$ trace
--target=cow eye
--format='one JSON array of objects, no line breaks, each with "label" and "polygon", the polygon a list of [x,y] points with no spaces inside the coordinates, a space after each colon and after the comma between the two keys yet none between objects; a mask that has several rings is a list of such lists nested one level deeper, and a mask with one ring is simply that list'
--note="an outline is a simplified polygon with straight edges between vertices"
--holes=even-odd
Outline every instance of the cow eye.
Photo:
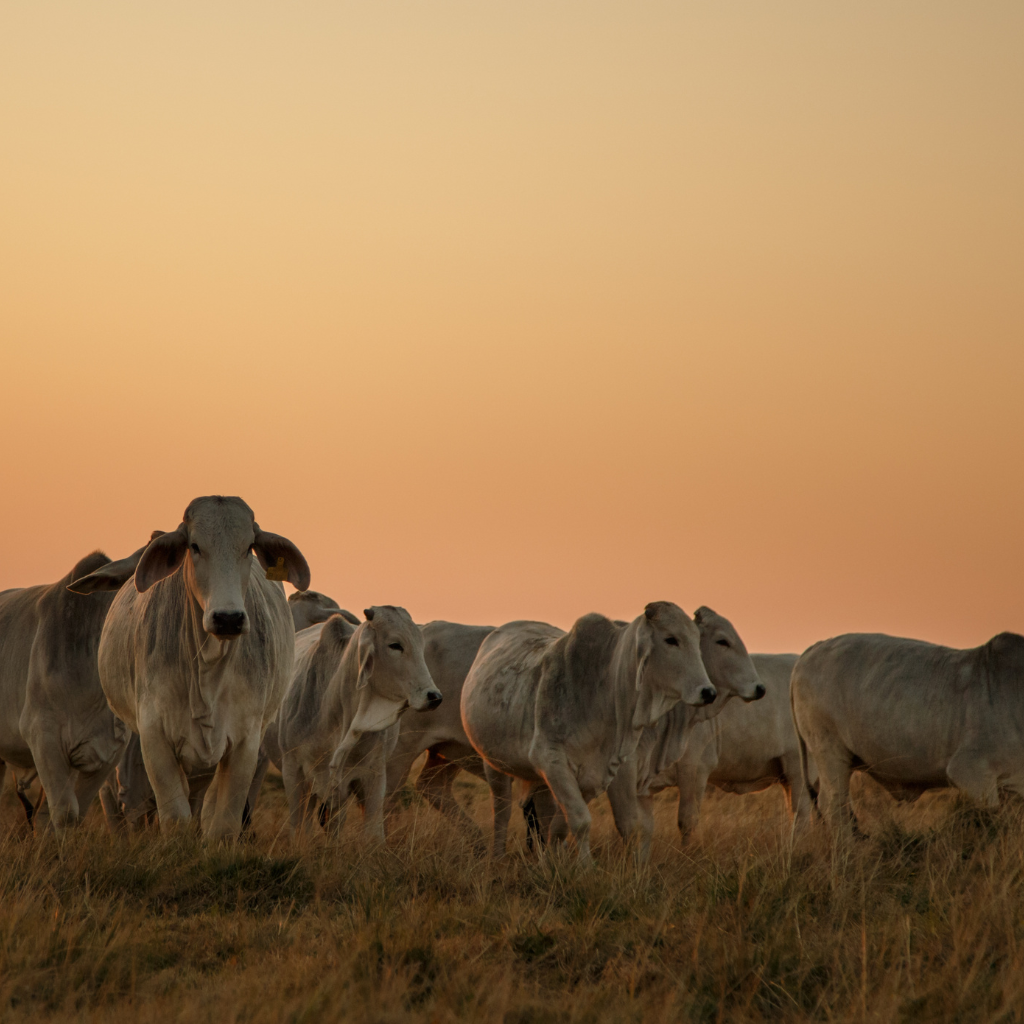
[{"label": "cow eye", "polygon": [[201,554],[199,546],[195,543],[190,543],[190,549],[193,554],[197,556]]},{"label": "cow eye", "polygon": [[716,644],[724,647],[729,648],[731,643],[726,639],[722,638],[715,641]]},{"label": "cow eye", "polygon": [[400,642],[394,642],[388,645],[390,649],[395,650],[401,653],[404,649]]},{"label": "cow eye", "polygon": [[665,638],[665,642],[670,645],[675,646],[679,646],[678,640],[674,636],[670,636]]}]

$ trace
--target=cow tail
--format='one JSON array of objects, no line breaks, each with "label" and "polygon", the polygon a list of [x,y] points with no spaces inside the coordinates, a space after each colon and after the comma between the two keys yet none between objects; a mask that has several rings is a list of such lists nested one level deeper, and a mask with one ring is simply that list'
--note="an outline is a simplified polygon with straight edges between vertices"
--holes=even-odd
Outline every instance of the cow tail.
[{"label": "cow tail", "polygon": [[790,692],[791,714],[792,719],[799,743],[801,771],[805,788],[808,794],[815,812],[820,815],[817,801],[819,792],[812,786],[809,770],[807,745],[798,725],[794,704],[794,683],[799,662],[794,668],[790,681]]}]

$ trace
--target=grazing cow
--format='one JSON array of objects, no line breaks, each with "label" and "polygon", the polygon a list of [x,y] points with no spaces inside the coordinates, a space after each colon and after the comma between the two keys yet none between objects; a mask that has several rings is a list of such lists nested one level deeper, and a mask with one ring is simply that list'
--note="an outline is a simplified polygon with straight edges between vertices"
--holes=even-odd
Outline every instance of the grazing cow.
[{"label": "grazing cow", "polygon": [[574,838],[581,863],[590,861],[588,802],[608,787],[622,764],[632,758],[643,731],[681,701],[695,705],[711,704],[716,695],[701,658],[698,626],[674,603],[653,601],[633,623],[618,623],[593,613],[578,620],[568,633],[546,623],[514,622],[498,628],[484,640],[463,687],[461,702],[464,729],[472,745],[484,760],[494,808],[494,857],[503,857],[511,807],[511,775],[531,782],[544,782],[551,791]]},{"label": "grazing cow", "polygon": [[476,826],[460,808],[453,795],[453,783],[460,770],[466,770],[479,777],[484,778],[483,763],[469,742],[462,724],[461,713],[461,696],[463,684],[483,640],[493,631],[494,627],[465,625],[440,621],[435,621],[420,627],[424,643],[424,658],[435,685],[444,698],[440,707],[413,715],[404,715],[401,720],[397,744],[387,763],[387,802],[392,805],[397,792],[404,784],[414,761],[424,750],[428,751],[427,761],[417,777],[416,788],[433,807],[476,833]]},{"label": "grazing cow", "polygon": [[350,623],[358,625],[360,620],[352,612],[340,608],[335,600],[321,593],[311,590],[307,591],[297,591],[290,595],[288,599],[296,633],[310,626],[324,622],[335,614],[339,614]]},{"label": "grazing cow", "polygon": [[418,710],[437,707],[443,698],[434,685],[423,657],[423,638],[405,609],[382,605],[365,610],[366,621],[356,626],[336,614],[325,623],[301,631],[296,637],[296,661],[293,679],[281,708],[278,738],[282,754],[282,774],[289,805],[290,823],[295,832],[312,822],[314,796],[321,806],[321,821],[340,831],[348,796],[355,795],[364,812],[364,831],[383,841],[383,808],[386,781],[385,761],[397,738],[399,717],[410,706]]},{"label": "grazing cow", "polygon": [[[209,496],[191,501],[178,528],[153,540],[142,555],[135,573],[135,586],[119,590],[104,626],[99,649],[100,681],[112,709],[140,738],[146,773],[154,789],[161,828],[191,818],[189,776],[216,772],[202,815],[203,833],[210,839],[237,838],[264,731],[276,715],[290,677],[294,650],[294,627],[280,580],[285,578],[300,590],[309,587],[309,570],[304,557],[288,539],[260,530],[249,507],[238,497]],[[269,572],[253,572],[257,560]]]},{"label": "grazing cow", "polygon": [[801,743],[805,779],[808,774],[808,758],[813,758],[820,778],[817,806],[833,834],[846,838],[856,826],[849,800],[849,781],[852,770],[863,770],[899,799],[914,800],[927,789],[954,786],[985,806],[997,807],[1001,789],[1024,795],[1024,636],[1003,632],[977,648],[959,650],[915,640],[876,634],[847,634],[815,644],[801,655],[792,672],[791,693],[793,720]]},{"label": "grazing cow", "polygon": [[[625,761],[608,788],[608,795],[618,831],[625,840],[638,833],[642,858],[648,857],[653,832],[652,793],[675,783],[671,775],[672,767],[683,754],[694,729],[704,722],[715,719],[728,707],[743,703],[761,702],[766,689],[749,656],[742,640],[730,621],[707,607],[700,607],[693,615],[699,631],[701,659],[718,695],[712,703],[699,707],[679,703],[643,731],[634,756]],[[532,809],[528,799],[524,806],[529,823],[536,823],[542,840],[553,826],[558,829],[554,808],[546,791],[537,791]]]},{"label": "grazing cow", "polygon": [[[5,591],[0,596],[0,785],[7,764],[25,773],[35,771],[44,790],[51,823],[58,832],[79,822],[123,751],[127,736],[123,724],[115,719],[101,689],[97,666],[97,650],[104,620],[113,600],[112,592],[130,578],[144,548],[114,563],[99,551],[84,557],[64,578],[53,584]],[[88,597],[68,591],[69,584],[90,572],[103,582],[102,591]]]},{"label": "grazing cow", "polygon": [[651,794],[675,784],[679,791],[677,823],[683,838],[691,835],[699,820],[701,804],[708,784],[730,793],[759,792],[777,783],[783,787],[795,833],[802,831],[811,820],[812,803],[802,777],[799,744],[790,709],[790,677],[798,656],[794,654],[753,654],[750,659],[767,689],[764,699],[753,705],[731,700],[714,718],[695,724],[687,740],[683,756],[656,778],[650,786]]}]

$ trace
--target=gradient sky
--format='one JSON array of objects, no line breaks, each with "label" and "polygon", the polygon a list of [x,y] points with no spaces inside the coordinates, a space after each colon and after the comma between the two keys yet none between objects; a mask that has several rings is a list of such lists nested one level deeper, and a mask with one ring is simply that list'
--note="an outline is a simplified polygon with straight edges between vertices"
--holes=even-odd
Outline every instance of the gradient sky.
[{"label": "gradient sky", "polygon": [[94,547],[120,558],[157,528],[174,529],[189,499],[209,492],[244,496],[264,528],[288,535],[308,556],[315,587],[357,611],[372,603],[401,603],[417,618],[496,623],[530,617],[566,625],[589,610],[632,619],[650,599],[709,605],[732,619],[752,650],[794,650],[839,631],[876,630],[971,646],[1024,621],[1024,4],[1013,2],[502,2],[5,3],[0,8],[0,338],[4,561],[0,587],[54,581]]}]

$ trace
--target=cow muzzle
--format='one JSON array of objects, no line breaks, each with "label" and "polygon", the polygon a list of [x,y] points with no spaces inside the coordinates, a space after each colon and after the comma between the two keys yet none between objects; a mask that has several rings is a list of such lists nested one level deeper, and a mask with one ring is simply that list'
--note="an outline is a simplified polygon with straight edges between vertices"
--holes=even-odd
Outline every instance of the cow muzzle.
[{"label": "cow muzzle", "polygon": [[423,703],[416,707],[416,710],[422,712],[434,710],[441,705],[443,698],[439,691],[431,689],[426,692]]},{"label": "cow muzzle", "polygon": [[236,637],[249,632],[249,620],[245,611],[214,611],[209,616],[209,623],[204,625],[208,632],[220,639]]}]

